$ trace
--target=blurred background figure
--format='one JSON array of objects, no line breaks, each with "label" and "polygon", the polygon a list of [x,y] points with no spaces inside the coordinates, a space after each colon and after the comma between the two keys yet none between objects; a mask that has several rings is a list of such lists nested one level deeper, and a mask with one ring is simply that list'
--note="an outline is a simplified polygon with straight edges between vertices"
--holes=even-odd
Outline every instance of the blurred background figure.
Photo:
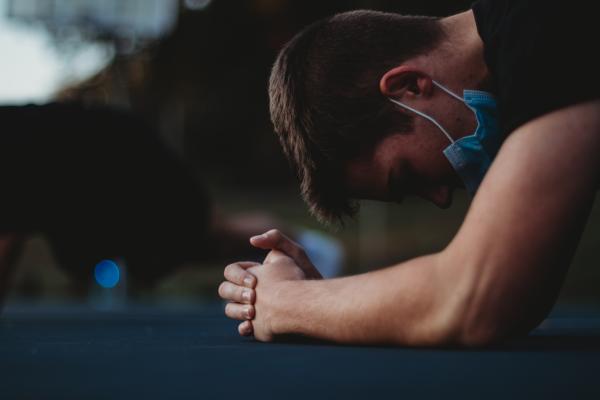
[{"label": "blurred background figure", "polygon": [[[326,276],[360,272],[441,249],[453,237],[468,207],[468,197],[457,196],[451,211],[442,211],[429,204],[410,199],[397,206],[365,201],[360,216],[343,230],[325,235],[300,200],[295,179],[283,156],[269,121],[266,81],[279,48],[305,25],[336,12],[364,8],[408,14],[447,15],[469,7],[471,1],[438,2],[431,0],[309,0],[0,0],[0,106],[0,182],[3,194],[0,203],[0,286],[6,283],[10,264],[15,270],[10,298],[20,301],[70,299],[88,292],[97,263],[110,258],[126,266],[127,283],[140,301],[214,299],[224,264],[244,256],[261,258],[248,247],[247,238],[263,228],[277,227],[292,232]],[[600,211],[595,211],[563,291],[564,302],[598,301],[599,270],[585,261],[599,242]]]}]

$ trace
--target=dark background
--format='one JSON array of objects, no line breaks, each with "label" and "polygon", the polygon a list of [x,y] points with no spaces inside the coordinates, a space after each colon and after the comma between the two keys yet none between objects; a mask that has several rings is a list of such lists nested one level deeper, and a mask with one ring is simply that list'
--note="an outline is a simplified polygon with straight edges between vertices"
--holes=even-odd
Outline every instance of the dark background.
[{"label": "dark background", "polygon": [[[131,50],[121,51],[122,43],[108,33],[86,38],[90,41],[104,41],[115,46],[115,56],[109,65],[99,73],[83,81],[63,87],[54,95],[57,102],[75,101],[93,105],[110,105],[133,112],[159,131],[164,144],[181,159],[191,164],[195,173],[204,181],[215,205],[226,213],[269,211],[287,225],[323,229],[309,216],[299,197],[295,179],[281,153],[269,120],[266,88],[271,66],[280,47],[304,26],[320,18],[342,11],[364,8],[408,14],[445,16],[467,9],[472,1],[413,1],[369,0],[356,1],[214,0],[201,10],[193,10],[181,2],[175,28],[160,40],[150,41]],[[420,200],[409,200],[400,206],[365,202],[362,214],[342,231],[330,233],[342,241],[346,250],[345,273],[351,274],[385,266],[419,255],[442,249],[457,231],[468,207],[469,199],[459,192],[452,208],[444,212]],[[43,302],[71,300],[70,282],[60,271],[44,237],[36,236],[27,241],[11,295],[12,301]],[[596,206],[562,293],[561,303],[600,304],[600,271],[597,265],[597,250],[600,246],[600,210]],[[190,265],[170,277],[141,299],[147,301],[200,301],[214,298],[224,265]],[[57,46],[61,37],[54,36]]]}]

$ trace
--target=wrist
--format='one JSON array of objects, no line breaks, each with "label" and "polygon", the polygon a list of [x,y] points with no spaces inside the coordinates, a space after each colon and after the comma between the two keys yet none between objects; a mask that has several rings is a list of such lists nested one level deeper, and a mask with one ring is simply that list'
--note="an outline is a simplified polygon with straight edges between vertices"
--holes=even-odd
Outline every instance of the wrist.
[{"label": "wrist", "polygon": [[300,333],[296,330],[298,317],[298,304],[302,304],[302,301],[294,295],[297,284],[304,281],[282,281],[273,285],[270,289],[270,295],[268,296],[270,312],[269,315],[271,332],[275,335]]}]

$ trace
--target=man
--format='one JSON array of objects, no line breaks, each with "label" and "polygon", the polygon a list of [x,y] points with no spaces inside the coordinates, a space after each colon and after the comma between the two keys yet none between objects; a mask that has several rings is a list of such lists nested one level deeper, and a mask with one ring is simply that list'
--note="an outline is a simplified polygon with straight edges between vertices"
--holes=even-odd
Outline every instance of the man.
[{"label": "man", "polygon": [[364,11],[340,14],[311,25],[284,47],[274,66],[270,82],[271,116],[287,155],[298,170],[303,195],[313,213],[324,220],[336,220],[356,210],[349,199],[360,198],[400,201],[404,195],[417,195],[447,208],[454,188],[462,186],[475,196],[460,231],[445,250],[374,272],[324,281],[299,247],[276,230],[251,239],[253,246],[272,250],[262,265],[242,262],[227,266],[219,295],[230,301],[225,310],[228,316],[242,321],[239,332],[267,342],[280,334],[297,334],[344,343],[385,343],[420,346],[448,345],[481,346],[529,332],[545,317],[555,301],[584,226],[598,186],[600,138],[599,64],[593,60],[586,39],[599,36],[585,2],[482,0],[469,11],[441,19],[411,17]]}]

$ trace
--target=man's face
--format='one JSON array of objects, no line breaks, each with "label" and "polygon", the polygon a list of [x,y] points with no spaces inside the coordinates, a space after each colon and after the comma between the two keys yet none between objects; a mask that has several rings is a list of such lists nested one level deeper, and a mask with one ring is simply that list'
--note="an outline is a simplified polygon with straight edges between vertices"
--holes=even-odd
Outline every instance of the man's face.
[{"label": "man's face", "polygon": [[346,164],[346,185],[353,198],[400,202],[407,196],[417,196],[430,201],[442,209],[451,206],[453,189],[462,185],[451,166],[443,154],[443,149],[449,144],[444,136],[430,129],[428,132],[408,133],[390,135],[381,140],[372,150],[360,157]]},{"label": "man's face", "polygon": [[[346,165],[346,187],[353,198],[400,202],[405,196],[417,196],[430,201],[442,209],[451,206],[453,190],[464,185],[442,152],[451,143],[438,127],[421,116],[415,116],[410,112],[399,107],[397,111],[414,118],[411,132],[391,134],[385,137],[370,150]],[[457,140],[475,131],[477,124],[474,113],[464,104],[439,90],[433,90],[430,81],[424,80],[427,84],[409,96],[411,106],[433,117]],[[427,95],[416,95],[417,91]]]}]

